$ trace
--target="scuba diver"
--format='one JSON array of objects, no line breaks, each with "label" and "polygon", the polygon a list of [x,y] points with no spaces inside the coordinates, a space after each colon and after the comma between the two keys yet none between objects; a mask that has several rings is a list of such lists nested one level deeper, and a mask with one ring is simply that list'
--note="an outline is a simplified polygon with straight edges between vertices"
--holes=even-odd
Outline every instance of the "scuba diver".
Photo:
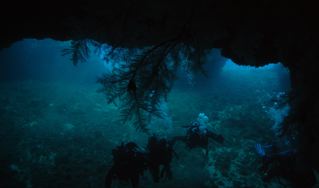
[{"label": "scuba diver", "polygon": [[128,142],[127,144],[123,144],[123,143],[119,146],[112,150],[113,160],[113,164],[107,174],[105,180],[105,188],[111,188],[113,180],[130,181],[133,188],[139,187],[139,179],[141,175],[143,175],[145,170],[149,169],[152,176],[154,182],[159,182],[160,178],[165,178],[169,179],[172,178],[172,173],[170,164],[172,160],[174,152],[171,143],[167,140],[163,138],[159,138],[156,136],[152,136],[148,139],[147,150],[145,151],[141,149],[133,142]]},{"label": "scuba diver", "polygon": [[196,121],[192,122],[191,125],[185,126],[183,126],[183,128],[187,128],[186,136],[176,136],[173,140],[172,142],[174,143],[177,141],[181,141],[185,143],[190,149],[198,147],[204,148],[206,152],[205,153],[206,156],[208,156],[208,150],[209,138],[210,138],[219,143],[222,144],[224,143],[224,137],[221,135],[208,130],[207,126],[208,118],[205,114],[201,113],[200,113]]},{"label": "scuba diver", "polygon": [[280,151],[279,150],[278,146],[274,145],[266,145],[262,146],[261,144],[256,144],[256,150],[258,154],[262,157],[262,164],[260,168],[261,171],[264,175],[263,179],[265,180],[263,181],[268,181],[274,177],[279,177],[283,174],[287,173],[282,171],[285,170],[289,172],[293,169],[289,169],[293,166],[288,164],[290,164],[296,159],[294,159],[296,152],[296,150],[290,149],[292,150]]},{"label": "scuba diver", "polygon": [[272,145],[266,145],[262,146],[261,144],[256,144],[256,150],[258,154],[262,157],[262,164],[259,170],[264,174],[263,181],[267,182],[275,178],[279,179],[283,178],[287,180],[291,183],[293,187],[312,187],[316,184],[316,179],[314,174],[311,168],[303,162],[305,160],[301,160],[299,155],[296,149],[288,149],[280,152],[279,146],[274,144]]},{"label": "scuba diver", "polygon": [[160,178],[172,179],[172,173],[171,169],[170,164],[172,160],[174,152],[172,145],[167,139],[156,137],[158,136],[152,135],[148,140],[147,148],[148,154],[148,167],[152,176],[154,182],[159,182]]},{"label": "scuba diver", "polygon": [[125,144],[123,144],[123,143],[119,146],[112,150],[113,160],[113,164],[107,174],[105,180],[105,187],[107,188],[111,188],[112,184],[112,181],[115,179],[122,181],[130,181],[133,188],[137,188],[139,185],[139,178],[141,174],[142,176],[144,172],[147,168],[147,161],[145,152],[141,151],[141,150],[137,145],[137,144],[133,142],[129,142]]}]

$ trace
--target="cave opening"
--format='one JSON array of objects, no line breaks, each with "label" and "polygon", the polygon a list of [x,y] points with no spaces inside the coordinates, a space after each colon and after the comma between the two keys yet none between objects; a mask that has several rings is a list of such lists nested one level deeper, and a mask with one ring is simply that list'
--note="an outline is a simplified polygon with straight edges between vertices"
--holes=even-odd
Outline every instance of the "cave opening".
[{"label": "cave opening", "polygon": [[[258,81],[257,77],[263,75],[261,69],[249,82],[239,83],[248,75],[240,71],[232,76],[224,78],[229,83],[235,83],[233,92],[228,93],[224,83],[213,81],[223,78],[227,72],[217,65],[201,63],[204,49],[220,49],[222,55],[241,65],[250,65],[259,67],[271,63],[280,62],[289,69],[291,88],[288,99],[289,107],[275,108],[276,98],[259,109],[261,103],[251,106],[250,113],[242,116],[246,122],[252,122],[257,114],[264,114],[265,119],[261,118],[252,124],[262,121],[269,125],[266,129],[259,130],[259,126],[254,126],[254,131],[260,133],[258,139],[244,139],[255,137],[251,129],[244,131],[229,126],[229,132],[239,130],[237,134],[225,136],[225,147],[214,143],[210,149],[217,157],[210,156],[207,163],[197,163],[203,158],[194,156],[196,150],[186,150],[184,144],[175,145],[183,157],[192,156],[196,158],[179,162],[178,157],[174,158],[174,177],[171,182],[165,181],[156,184],[144,177],[141,186],[176,187],[279,187],[278,182],[270,181],[275,178],[288,181],[278,181],[290,187],[309,187],[318,186],[319,152],[319,109],[319,90],[315,83],[318,78],[318,29],[317,24],[318,12],[314,2],[269,0],[265,1],[235,1],[231,0],[191,1],[131,1],[127,0],[107,1],[83,1],[47,4],[30,1],[18,4],[8,2],[1,6],[0,55],[1,105],[0,109],[1,125],[0,134],[1,152],[1,165],[6,164],[0,170],[1,177],[7,181],[0,181],[0,187],[91,187],[102,187],[103,171],[108,168],[108,162],[101,161],[110,159],[112,147],[120,143],[102,138],[115,138],[125,141],[145,137],[146,126],[144,112],[154,114],[159,110],[166,111],[166,131],[173,124],[183,125],[195,119],[197,123],[205,119],[218,124],[219,113],[232,103],[237,106],[226,112],[239,111],[242,101],[253,104],[249,97],[256,94],[252,87],[246,92],[242,89],[252,81],[262,86],[267,84]],[[99,84],[95,84],[97,72],[104,74],[108,65],[103,65],[98,58],[90,60],[98,63],[80,63],[86,58],[87,42],[100,46],[92,40],[109,44],[118,49],[123,47],[143,49],[123,51],[126,59],[138,66],[127,66],[131,71],[120,72],[113,80],[116,84],[110,84],[110,76],[98,77]],[[285,114],[286,108],[289,112],[283,122],[281,138],[297,138],[296,151],[286,152],[275,152],[276,148],[264,144],[268,141],[278,137],[271,127],[282,117],[273,114]],[[23,57],[12,51],[10,61],[8,46],[24,38],[50,38],[63,41],[74,40],[54,47],[53,42],[50,50],[45,50],[44,46],[30,42],[17,44],[30,54]],[[258,167],[263,167],[264,171],[274,169],[260,181],[260,176],[253,178]],[[269,158],[277,157],[271,168],[261,165],[270,161],[265,154],[270,150],[276,154]],[[134,120],[134,124],[125,125],[115,118],[121,115]],[[175,62],[169,64],[155,63],[158,61],[163,62],[163,54],[169,55]],[[184,70],[173,74],[177,61],[187,65]],[[127,105],[101,105],[110,102],[114,102],[113,98],[122,99]],[[105,148],[104,157],[95,156],[92,148]],[[71,62],[60,54],[61,47],[67,47],[65,51],[73,61]],[[235,118],[230,121],[219,121],[227,125],[241,125]],[[43,46],[41,53],[43,59],[30,55]],[[115,50],[109,54],[121,59],[120,50]],[[224,149],[231,145],[236,146],[238,150]],[[176,110],[183,111],[183,116],[176,116]],[[172,87],[171,80],[175,80],[174,74],[179,78]],[[206,79],[201,74],[194,76],[194,71],[206,74]],[[130,116],[128,105],[134,110],[134,114]],[[107,129],[107,125],[117,125],[115,129]],[[81,147],[81,152],[77,151],[80,147],[72,147],[64,142]],[[188,60],[182,62],[180,57],[186,55]],[[174,104],[183,105],[183,108],[174,108]],[[185,133],[185,128],[179,128],[180,134]],[[101,89],[101,83],[103,92],[97,94],[96,89]],[[155,119],[152,124],[160,123],[160,119]],[[265,95],[261,91],[255,99]],[[240,143],[242,148],[250,148],[246,150],[239,150]],[[66,146],[64,150],[60,148],[61,143]],[[69,153],[82,155],[80,157],[73,156]],[[202,126],[200,132],[207,134]],[[151,87],[149,91],[140,87]],[[74,69],[71,63],[79,65]],[[36,67],[31,64],[38,60]],[[286,83],[284,78],[278,83]],[[145,141],[137,141],[144,146]],[[57,56],[48,59],[53,53]],[[215,107],[215,111],[206,110]],[[184,114],[194,110],[193,114]],[[244,138],[235,138],[240,134]],[[248,168],[254,164],[257,168]],[[113,97],[106,97],[108,92]],[[204,70],[221,70],[208,72]],[[106,114],[115,119],[110,120]],[[106,131],[101,132],[97,127]],[[187,171],[194,171],[193,175]],[[269,132],[262,134],[264,130]]]},{"label": "cave opening", "polygon": [[[144,147],[150,134],[155,134],[167,138],[185,134],[185,127],[201,116],[207,119],[207,128],[225,137],[225,144],[213,142],[209,144],[208,159],[204,157],[202,148],[190,150],[182,143],[177,143],[174,147],[179,158],[172,161],[174,179],[167,182],[160,182],[159,187],[172,187],[177,184],[182,187],[199,186],[207,187],[216,186],[226,187],[247,186],[266,186],[261,173],[255,166],[261,161],[259,145],[279,144],[286,151],[295,149],[294,139],[280,136],[281,126],[290,109],[288,98],[291,87],[289,70],[280,63],[266,65],[262,67],[241,66],[222,56],[219,49],[213,49],[207,54],[204,66],[205,74],[196,74],[182,68],[176,72],[177,79],[166,100],[161,102],[160,109],[166,113],[164,117],[150,119],[149,124],[149,134],[139,130],[132,124],[121,122],[118,104],[107,104],[104,94],[96,91],[102,85],[95,80],[102,74],[111,74],[113,66],[116,66],[116,60],[102,59],[100,52],[91,56],[86,63],[78,64],[75,68],[68,56],[62,56],[62,51],[69,46],[71,42],[61,42],[50,40],[32,40],[28,39],[12,45],[12,47],[1,51],[1,133],[7,133],[1,137],[2,156],[6,168],[1,169],[8,179],[7,185],[41,187],[47,183],[58,187],[88,185],[92,187],[102,187],[106,170],[112,157],[110,150],[122,142],[133,141]],[[141,184],[146,187],[152,185],[151,178],[146,175]],[[280,182],[273,180],[270,184],[280,186]]]}]

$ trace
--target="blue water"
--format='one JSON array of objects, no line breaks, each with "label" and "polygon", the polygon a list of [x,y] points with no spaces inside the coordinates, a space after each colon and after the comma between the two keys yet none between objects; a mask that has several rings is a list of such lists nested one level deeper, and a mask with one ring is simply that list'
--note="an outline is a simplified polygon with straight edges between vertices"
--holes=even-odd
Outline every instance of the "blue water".
[{"label": "blue water", "polygon": [[[61,51],[69,46],[69,41],[38,40],[28,39],[16,43],[0,52],[0,140],[1,178],[0,187],[104,187],[104,177],[112,162],[111,150],[122,142],[134,141],[144,148],[149,134],[139,131],[131,123],[123,124],[120,119],[120,112],[116,104],[107,104],[104,94],[96,91],[102,86],[95,81],[103,73],[112,74],[112,68],[117,62],[104,61],[99,53],[92,55],[87,62],[74,66],[68,56],[62,56]],[[262,180],[262,174],[257,167],[261,165],[259,154],[254,150],[257,143],[269,143],[277,139],[281,121],[288,112],[276,107],[274,100],[279,93],[288,93],[290,89],[289,71],[279,63],[256,68],[237,65],[229,59],[222,57],[218,49],[213,49],[206,65],[207,75],[191,75],[180,70],[178,74],[178,78],[169,94],[167,102],[160,103],[165,115],[163,119],[155,117],[149,125],[150,134],[156,133],[167,138],[185,134],[184,126],[196,119],[199,113],[204,113],[208,119],[207,124],[209,129],[223,135],[226,141],[224,145],[210,141],[208,159],[205,158],[203,149],[199,148],[190,150],[182,143],[177,143],[174,147],[178,157],[174,158],[172,164],[173,179],[154,183],[147,172],[140,180],[141,187],[280,187],[281,185],[275,180],[268,182]],[[126,183],[117,182],[114,187],[131,187]]]}]

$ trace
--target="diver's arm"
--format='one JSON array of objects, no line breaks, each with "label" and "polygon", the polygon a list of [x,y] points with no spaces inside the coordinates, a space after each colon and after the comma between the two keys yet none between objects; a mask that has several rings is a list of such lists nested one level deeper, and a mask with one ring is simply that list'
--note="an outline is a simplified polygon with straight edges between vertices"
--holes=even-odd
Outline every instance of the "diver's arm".
[{"label": "diver's arm", "polygon": [[110,170],[108,172],[105,178],[105,188],[111,188],[113,178],[115,174],[115,169],[113,165]]},{"label": "diver's arm", "polygon": [[211,131],[207,131],[207,136],[212,139],[219,143],[222,143],[220,144],[224,143],[224,137],[222,136],[223,135],[217,134]]}]

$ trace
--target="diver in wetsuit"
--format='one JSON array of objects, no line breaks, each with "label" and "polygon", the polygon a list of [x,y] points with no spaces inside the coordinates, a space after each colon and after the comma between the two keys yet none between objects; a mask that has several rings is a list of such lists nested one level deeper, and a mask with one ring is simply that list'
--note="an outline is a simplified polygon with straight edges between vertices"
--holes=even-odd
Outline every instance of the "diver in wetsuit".
[{"label": "diver in wetsuit", "polygon": [[113,164],[109,171],[108,172],[105,179],[105,188],[111,188],[112,184],[112,181],[116,179],[122,181],[130,181],[133,188],[137,188],[139,185],[139,178],[141,174],[142,176],[144,172],[147,168],[147,164],[146,153],[142,152],[134,142],[128,142],[127,144],[123,144],[123,143],[119,146],[112,150],[113,160]]},{"label": "diver in wetsuit", "polygon": [[198,147],[204,148],[206,151],[206,157],[208,154],[208,149],[209,139],[212,139],[217,142],[221,144],[224,143],[224,137],[221,135],[208,130],[207,126],[199,123],[198,121],[194,121],[191,125],[182,127],[187,128],[186,136],[176,136],[173,140],[173,144],[177,141],[181,141],[185,143],[190,149]]},{"label": "diver in wetsuit", "polygon": [[283,178],[287,180],[291,183],[293,187],[313,187],[316,182],[315,176],[310,166],[306,165],[304,160],[300,160],[300,154],[294,149],[290,149],[282,150],[276,144],[263,146],[259,144],[256,144],[256,148],[257,152],[262,158],[262,164],[260,170],[264,175],[263,179],[266,183],[274,178],[278,179]]},{"label": "diver in wetsuit", "polygon": [[174,152],[173,150],[172,143],[166,139],[155,136],[151,136],[148,140],[147,151],[141,151],[137,145],[133,141],[126,144],[122,144],[114,149],[112,150],[113,158],[113,164],[106,176],[105,181],[105,188],[111,188],[113,180],[130,181],[133,188],[137,188],[139,185],[139,177],[143,174],[145,170],[149,169],[152,176],[154,182],[159,182],[160,178],[165,178],[169,179],[172,178],[172,173],[170,164],[172,160]]},{"label": "diver in wetsuit", "polygon": [[154,182],[160,182],[158,181],[162,178],[172,179],[172,173],[170,164],[172,160],[174,152],[172,145],[167,139],[156,137],[158,136],[152,135],[148,140],[147,148],[148,154],[148,167],[152,176]]}]

